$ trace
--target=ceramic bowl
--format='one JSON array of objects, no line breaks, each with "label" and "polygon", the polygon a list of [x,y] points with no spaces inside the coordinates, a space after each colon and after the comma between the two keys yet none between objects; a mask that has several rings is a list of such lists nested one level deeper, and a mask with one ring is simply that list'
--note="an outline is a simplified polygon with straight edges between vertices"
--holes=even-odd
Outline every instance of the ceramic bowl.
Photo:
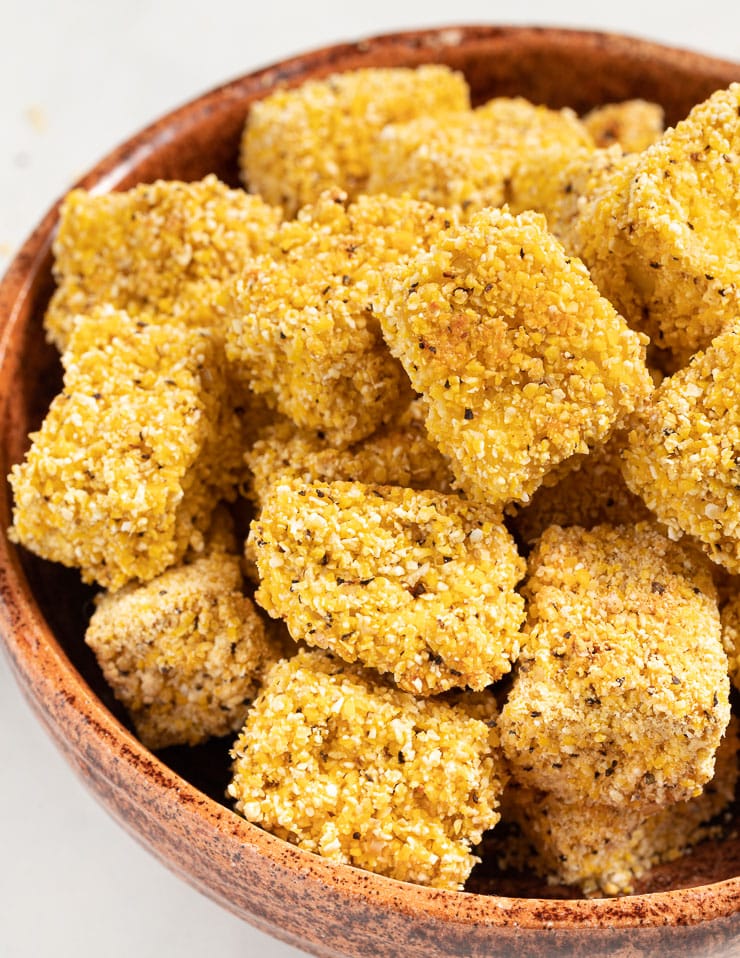
[{"label": "ceramic bowl", "polygon": [[[239,818],[222,802],[228,769],[224,743],[192,750],[171,749],[154,756],[131,734],[82,639],[90,595],[73,572],[39,560],[0,539],[0,629],[16,676],[32,706],[84,781],[113,815],[170,868],[211,897],[256,926],[303,949],[327,956],[396,956],[438,958],[508,954],[520,956],[702,956],[740,954],[740,837],[704,844],[691,856],[653,871],[630,898],[588,901],[525,876],[475,873],[470,894],[430,890],[331,863],[297,849]],[[277,87],[351,68],[444,62],[465,72],[477,102],[495,95],[522,95],[554,107],[569,105],[580,111],[604,102],[639,96],[662,103],[671,124],[714,90],[740,78],[740,65],[620,36],[560,30],[482,26],[403,33],[328,48],[290,59],[221,87],[166,116],[109,154],[80,183],[96,191],[127,188],[158,177],[196,179],[212,171],[235,185],[238,138],[250,103]],[[54,206],[19,252],[0,287],[0,473],[23,457],[29,431],[37,426],[61,380],[58,357],[44,342],[41,320],[52,286],[50,249],[58,214]],[[0,529],[10,525],[10,498],[7,489],[0,499]]]}]

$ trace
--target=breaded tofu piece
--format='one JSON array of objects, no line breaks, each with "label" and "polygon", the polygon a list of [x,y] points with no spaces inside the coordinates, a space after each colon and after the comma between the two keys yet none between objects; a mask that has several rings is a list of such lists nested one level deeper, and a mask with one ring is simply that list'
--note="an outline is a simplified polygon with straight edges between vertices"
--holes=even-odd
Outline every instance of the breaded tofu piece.
[{"label": "breaded tofu piece", "polygon": [[610,188],[597,191],[591,202],[584,203],[579,218],[576,251],[587,265],[596,284],[635,328],[644,329],[658,347],[670,349],[683,365],[740,313],[740,84],[733,84],[692,109],[688,117],[636,158],[624,174],[616,177]]},{"label": "breaded tofu piece", "polygon": [[722,637],[723,644],[728,657],[729,673],[733,685],[740,690],[740,592],[736,594],[726,602],[721,611]]},{"label": "breaded tofu piece", "polygon": [[646,149],[658,140],[664,132],[664,110],[659,104],[641,99],[633,99],[625,101],[610,103],[593,109],[582,118],[582,122],[598,147],[607,148],[616,143],[627,153],[640,152]]},{"label": "breaded tofu piece", "polygon": [[461,217],[468,217],[478,210],[490,206],[499,206],[510,200],[510,184],[518,164],[532,152],[539,152],[557,146],[566,154],[579,149],[593,149],[591,138],[571,110],[551,110],[543,106],[536,106],[522,98],[497,98],[472,111],[418,117],[406,123],[386,126],[378,138],[372,156],[367,192],[394,195],[408,194],[439,206],[459,208]]},{"label": "breaded tofu piece", "polygon": [[251,600],[241,593],[242,581],[238,557],[217,550],[188,564],[175,566],[144,585],[130,585],[117,592],[100,594],[85,637],[115,695],[128,710],[139,738],[148,748],[157,749],[175,745],[196,745],[212,737],[240,730],[246,718],[248,709],[257,692],[263,671],[279,658],[279,649],[271,644],[261,619]]},{"label": "breaded tofu piece", "polygon": [[495,739],[495,730],[460,708],[401,692],[323,652],[309,651],[278,663],[269,673],[233,750],[233,780],[228,790],[239,812],[251,821],[302,848],[328,858],[405,881],[454,890],[461,888],[477,859],[471,850],[500,818],[497,808],[505,774]]},{"label": "breaded tofu piece", "polygon": [[365,192],[377,135],[386,125],[447,112],[470,110],[469,91],[463,76],[442,65],[427,65],[417,68],[361,69],[306,82],[294,89],[280,89],[251,106],[243,135],[241,158],[242,176],[250,191],[261,194],[267,202],[282,206],[289,217],[304,205],[315,202],[324,190],[334,187],[344,189],[352,199]]},{"label": "breaded tofu piece", "polygon": [[587,456],[577,457],[577,464],[553,485],[543,484],[534,494],[528,504],[510,508],[511,514],[509,524],[524,543],[534,544],[549,525],[570,526],[576,525],[589,529],[601,524],[628,525],[651,518],[651,514],[640,497],[631,492],[626,485],[621,472],[621,452],[626,438],[622,432],[612,437],[605,445],[594,448]]},{"label": "breaded tofu piece", "polygon": [[695,797],[713,776],[715,753],[730,718],[727,658],[722,648],[716,595],[709,564],[701,553],[668,539],[654,523],[640,523],[631,527],[598,526],[591,530],[553,526],[544,533],[529,560],[529,577],[523,590],[528,601],[528,619],[514,681],[500,720],[502,744],[515,776],[522,784],[549,792],[564,802],[656,807]]},{"label": "breaded tofu piece", "polygon": [[402,361],[414,387],[428,402],[427,431],[450,462],[458,484],[469,496],[497,507],[513,501],[527,502],[547,474],[566,459],[604,442],[653,387],[644,361],[646,339],[633,332],[594,286],[581,262],[568,257],[539,214],[486,210],[475,215],[468,225],[445,230],[429,250],[394,272],[381,313],[382,330],[393,352]]},{"label": "breaded tofu piece", "polygon": [[513,788],[505,795],[502,813],[516,822],[536,852],[526,864],[553,882],[579,886],[587,897],[632,894],[635,881],[657,864],[678,858],[704,839],[722,834],[722,824],[716,819],[733,802],[738,775],[738,721],[733,718],[716,754],[716,773],[698,796],[646,814],[638,807],[620,807],[582,803],[564,803],[553,795],[524,788]]},{"label": "breaded tofu piece", "polygon": [[364,197],[349,205],[346,194],[331,190],[278,231],[272,257],[262,257],[257,267],[234,283],[224,301],[231,322],[227,335],[227,354],[245,383],[303,429],[322,432],[331,445],[341,447],[359,441],[396,417],[414,397],[401,364],[390,355],[381,335],[377,312],[381,279],[388,267],[404,262],[430,244],[451,222],[451,213],[408,198]]},{"label": "breaded tofu piece", "polygon": [[711,558],[732,573],[740,573],[740,317],[688,366],[663,381],[649,402],[634,419],[623,455],[623,474],[628,487],[641,497],[675,539],[687,532],[698,539]]},{"label": "breaded tofu piece", "polygon": [[240,273],[256,254],[265,251],[280,219],[281,211],[269,206],[260,198],[228,187],[211,174],[199,182],[160,181],[140,185],[128,191],[96,195],[79,189],[69,193],[61,206],[59,231],[54,242],[54,273],[58,286],[44,320],[48,337],[62,352],[68,343],[75,317],[106,303],[152,322],[176,320],[191,326],[215,326],[219,321],[213,306],[216,284]]},{"label": "breaded tofu piece", "polygon": [[31,435],[31,445],[23,463],[14,466],[9,477],[16,501],[10,537],[43,557],[81,569],[82,579],[115,590],[133,579],[148,581],[179,560],[190,546],[200,551],[213,509],[219,499],[231,492],[232,473],[224,467],[243,453],[224,430],[223,381],[218,377],[223,354],[208,331],[164,325],[148,325],[110,308],[80,319],[64,356],[64,389],[54,400],[39,431]]},{"label": "breaded tofu piece", "polygon": [[247,547],[256,560],[262,582],[254,598],[271,616],[284,618],[294,639],[332,651],[344,659],[390,673],[399,687],[423,696],[455,687],[484,688],[509,671],[519,652],[519,629],[524,617],[524,601],[514,590],[526,567],[496,511],[470,503],[458,497],[395,487],[343,482],[306,484],[296,480],[273,487],[259,517],[252,524]]},{"label": "breaded tofu piece", "polygon": [[426,435],[423,404],[415,400],[396,422],[382,428],[371,436],[342,450],[338,450],[315,434],[300,430],[286,419],[264,430],[255,444],[245,455],[251,474],[249,490],[252,498],[260,506],[274,484],[300,478],[303,482],[344,480],[380,485],[396,485],[411,488],[450,492],[452,479],[447,461]]}]

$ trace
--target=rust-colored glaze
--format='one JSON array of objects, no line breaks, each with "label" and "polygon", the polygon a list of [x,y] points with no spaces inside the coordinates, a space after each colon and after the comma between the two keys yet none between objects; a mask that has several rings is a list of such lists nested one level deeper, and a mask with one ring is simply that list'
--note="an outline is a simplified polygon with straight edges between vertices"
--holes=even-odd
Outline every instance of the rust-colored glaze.
[{"label": "rust-colored glaze", "polygon": [[[219,802],[224,774],[205,752],[151,754],[130,734],[81,638],[90,592],[80,586],[75,574],[36,559],[15,548],[0,536],[0,629],[18,680],[39,716],[75,768],[112,814],[162,861],[202,891],[262,929],[311,952],[327,956],[395,956],[401,951],[410,958],[487,958],[504,953],[526,958],[677,955],[683,958],[740,955],[740,838],[706,846],[689,859],[657,870],[641,885],[642,894],[617,900],[591,901],[562,896],[530,878],[484,874],[476,883],[477,894],[458,894],[411,886],[326,861],[300,851],[245,822]],[[198,178],[211,170],[235,184],[237,144],[248,105],[279,84],[295,85],[305,79],[351,68],[444,62],[465,71],[478,101],[497,94],[519,94],[555,106],[570,104],[580,111],[604,101],[640,96],[662,102],[672,123],[715,89],[740,78],[739,65],[620,36],[533,28],[464,27],[392,35],[320,50],[241,78],[173,112],[110,154],[80,184],[100,192],[159,177]],[[0,288],[0,471],[22,458],[28,431],[36,426],[59,383],[59,361],[43,339],[40,320],[51,289],[50,247],[58,213],[54,206],[14,260]],[[0,501],[0,528],[11,521],[8,487]]]}]

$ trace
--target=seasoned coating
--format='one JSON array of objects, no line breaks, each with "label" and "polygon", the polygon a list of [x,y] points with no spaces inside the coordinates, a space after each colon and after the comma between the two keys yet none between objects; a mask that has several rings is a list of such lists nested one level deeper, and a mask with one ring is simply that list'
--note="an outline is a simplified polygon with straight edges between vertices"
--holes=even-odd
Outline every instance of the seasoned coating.
[{"label": "seasoned coating", "polygon": [[616,177],[610,187],[599,190],[580,212],[574,251],[585,261],[596,284],[635,328],[644,329],[658,347],[671,349],[683,365],[740,313],[740,161],[740,84],[733,84],[694,108],[686,119],[667,131],[657,143],[634,158],[624,173]]},{"label": "seasoned coating", "polygon": [[732,682],[736,688],[740,690],[740,591],[727,600],[721,611],[722,637],[723,644],[728,657],[729,672]]},{"label": "seasoned coating", "polygon": [[462,216],[469,216],[480,209],[510,201],[511,182],[519,163],[534,151],[552,150],[556,147],[566,156],[579,149],[593,149],[591,138],[570,109],[557,111],[534,105],[521,98],[497,98],[472,111],[419,117],[406,123],[387,126],[379,136],[373,153],[368,192],[395,195],[409,194],[440,206],[459,207]]},{"label": "seasoned coating", "polygon": [[664,109],[658,104],[640,99],[633,99],[625,101],[607,104],[593,109],[582,118],[582,122],[598,147],[607,148],[616,143],[627,153],[640,152],[646,149],[658,140],[664,132]]},{"label": "seasoned coating", "polygon": [[524,617],[523,600],[513,589],[524,573],[524,564],[498,513],[460,499],[431,492],[344,482],[304,484],[297,480],[275,486],[249,533],[248,547],[256,557],[261,583],[255,599],[272,617],[284,617],[293,638],[392,675],[399,687],[424,696],[462,685],[478,691],[508,672],[519,651],[519,628]]},{"label": "seasoned coating", "polygon": [[399,879],[441,888],[460,889],[478,859],[470,851],[499,819],[497,807],[503,784],[502,764],[487,724],[439,701],[415,699],[412,695],[384,686],[360,670],[314,650],[277,663],[269,673],[233,751],[234,769],[229,792],[241,814],[282,838],[324,857]]},{"label": "seasoned coating", "polygon": [[287,216],[293,216],[300,207],[317,200],[321,192],[335,186],[343,188],[353,199],[365,191],[377,135],[387,124],[469,108],[469,91],[463,76],[442,65],[429,65],[418,68],[366,69],[331,75],[325,79],[306,82],[296,89],[281,89],[251,106],[243,136],[241,162],[243,179],[251,191],[259,193],[269,202],[283,207]]},{"label": "seasoned coating", "polygon": [[543,216],[529,212],[515,217],[506,211],[488,210],[474,215],[469,225],[444,231],[430,249],[394,273],[380,322],[392,352],[401,359],[415,389],[423,394],[429,406],[427,425],[429,436],[449,459],[457,481],[469,496],[494,505],[528,500],[546,475],[563,461],[604,441],[653,387],[644,362],[644,339],[630,329],[592,284],[581,262],[567,257],[559,243],[547,232]]},{"label": "seasoned coating", "polygon": [[623,457],[623,472],[627,485],[640,496],[675,538],[686,532],[696,537],[713,560],[734,574],[740,572],[740,322],[739,318],[688,366],[663,381],[651,400],[635,419]]},{"label": "seasoned coating", "polygon": [[116,590],[132,579],[148,581],[179,560],[189,546],[199,551],[216,501],[229,492],[232,476],[224,467],[235,454],[230,436],[222,431],[222,385],[217,374],[222,360],[211,336],[205,331],[162,325],[149,325],[109,308],[79,320],[64,358],[64,389],[55,399],[22,464],[15,465],[9,478],[16,498],[11,537],[43,557],[81,568],[83,579]]},{"label": "seasoned coating", "polygon": [[284,414],[305,430],[322,431],[332,446],[342,447],[359,441],[396,416],[413,397],[401,365],[389,354],[381,335],[377,316],[379,286],[383,272],[425,248],[450,222],[450,213],[407,198],[364,197],[349,205],[345,194],[330,190],[313,206],[302,209],[296,220],[283,224],[276,237],[273,257],[262,257],[257,268],[234,283],[224,303],[231,322],[227,337],[227,354],[251,389],[266,396]]},{"label": "seasoned coating", "polygon": [[279,657],[278,649],[272,647],[254,603],[241,593],[242,580],[237,557],[216,551],[189,564],[171,568],[145,585],[130,585],[116,593],[100,594],[85,637],[115,695],[128,710],[140,740],[151,749],[198,744],[213,736],[222,736],[240,729],[259,687],[262,672]]},{"label": "seasoned coating", "polygon": [[650,813],[643,812],[639,807],[617,808],[612,806],[562,802],[552,795],[524,788],[513,788],[504,799],[503,817],[512,816],[536,851],[527,863],[528,867],[548,877],[551,882],[579,886],[587,897],[629,894],[634,891],[634,882],[655,865],[676,859],[702,840],[722,834],[722,824],[715,821],[733,800],[738,776],[737,754],[738,748],[737,720],[733,719],[717,751],[715,775],[698,796]]},{"label": "seasoned coating", "polygon": [[700,553],[669,540],[653,523],[640,523],[632,527],[548,528],[530,557],[527,583],[528,615],[517,672],[500,721],[503,748],[512,765],[512,773],[523,784],[549,792],[564,802],[646,806],[667,804],[695,797],[714,772],[714,755],[730,716],[727,659],[722,649],[716,595],[708,562]]},{"label": "seasoned coating", "polygon": [[67,195],[61,207],[59,231],[54,243],[54,274],[58,285],[45,318],[47,335],[63,352],[68,342],[75,316],[107,303],[153,322],[176,320],[191,326],[215,326],[220,322],[213,306],[216,284],[240,273],[256,254],[264,251],[280,219],[280,211],[241,190],[230,189],[211,174],[199,182],[161,181],[140,185],[128,191],[99,195],[76,189]]},{"label": "seasoned coating", "polygon": [[256,504],[262,504],[274,484],[300,478],[303,482],[344,480],[380,485],[395,485],[418,489],[428,489],[444,493],[450,491],[452,481],[447,461],[426,436],[422,404],[415,400],[397,421],[344,450],[337,450],[315,434],[299,430],[289,421],[284,420],[266,429],[245,457],[251,471],[250,493]]},{"label": "seasoned coating", "polygon": [[620,455],[626,439],[621,432],[612,437],[606,444],[595,448],[586,456],[578,457],[578,462],[554,485],[543,484],[534,494],[527,506],[511,507],[510,525],[523,542],[533,544],[550,525],[569,526],[577,525],[589,529],[601,524],[628,525],[651,518],[651,514],[640,497],[629,491],[622,476]]}]

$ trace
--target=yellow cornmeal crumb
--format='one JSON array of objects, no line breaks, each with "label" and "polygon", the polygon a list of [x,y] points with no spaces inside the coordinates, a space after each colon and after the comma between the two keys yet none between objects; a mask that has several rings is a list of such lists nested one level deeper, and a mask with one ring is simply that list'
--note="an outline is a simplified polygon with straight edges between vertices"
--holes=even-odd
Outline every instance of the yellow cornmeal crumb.
[{"label": "yellow cornmeal crumb", "polygon": [[633,893],[635,881],[657,864],[676,859],[702,840],[722,833],[722,826],[713,822],[733,800],[738,774],[737,757],[738,747],[737,720],[733,719],[716,753],[716,773],[699,796],[647,814],[638,808],[621,808],[583,803],[567,804],[548,794],[514,787],[504,796],[503,817],[515,820],[536,851],[526,864],[555,883],[578,885],[587,897],[623,895]]},{"label": "yellow cornmeal crumb", "polygon": [[260,194],[269,202],[283,206],[287,216],[292,216],[301,206],[315,201],[321,192],[335,186],[342,188],[353,198],[365,191],[376,139],[382,128],[389,124],[449,111],[469,109],[469,91],[463,76],[442,65],[429,65],[414,69],[367,69],[332,75],[323,80],[310,81],[295,89],[279,90],[251,106],[242,141],[242,175],[249,189]]},{"label": "yellow cornmeal crumb", "polygon": [[607,148],[616,143],[627,153],[640,152],[648,148],[660,138],[664,130],[664,110],[659,104],[639,99],[625,101],[607,104],[592,110],[582,118],[582,122],[598,147]]},{"label": "yellow cornmeal crumb", "polygon": [[282,838],[324,857],[399,879],[441,888],[460,889],[478,859],[470,852],[485,832],[499,821],[498,800],[502,790],[503,768],[486,723],[439,701],[420,700],[374,681],[369,675],[321,652],[304,652],[273,667],[234,747],[233,781],[227,790],[242,815]]},{"label": "yellow cornmeal crumb", "polygon": [[626,171],[582,206],[574,250],[586,262],[597,285],[634,327],[644,329],[658,346],[671,349],[684,365],[693,353],[702,348],[740,313],[740,208],[740,114],[740,84],[734,84],[694,108],[688,117],[643,153],[635,156]]},{"label": "yellow cornmeal crumb", "polygon": [[331,191],[300,212],[297,219],[283,224],[276,236],[272,257],[263,257],[256,268],[235,282],[225,297],[225,308],[232,319],[227,336],[227,354],[251,389],[275,402],[278,410],[304,429],[322,431],[333,446],[342,447],[364,438],[395,417],[413,397],[401,365],[389,354],[380,332],[377,315],[379,278],[391,265],[402,263],[424,248],[451,222],[449,213],[408,198],[364,197],[348,205],[346,194]]},{"label": "yellow cornmeal crumb", "polygon": [[130,714],[139,737],[147,747],[155,749],[182,744],[193,745],[240,729],[257,692],[263,670],[279,657],[268,641],[263,624],[251,600],[241,593],[242,580],[237,557],[216,551],[189,564],[171,568],[145,585],[131,585],[115,593],[99,596],[84,640],[93,649],[109,685]]},{"label": "yellow cornmeal crumb", "polygon": [[256,254],[264,250],[280,219],[280,211],[241,190],[230,189],[211,174],[198,183],[159,181],[138,186],[129,191],[98,195],[77,189],[68,194],[61,207],[59,231],[54,243],[54,274],[58,285],[45,318],[47,334],[62,352],[67,346],[75,316],[107,303],[137,316],[145,312],[149,321],[177,320],[191,326],[211,326],[218,321],[213,308],[215,284],[241,272]]},{"label": "yellow cornmeal crumb", "polygon": [[498,513],[469,503],[457,497],[388,486],[373,486],[344,482],[303,484],[297,480],[274,486],[258,519],[253,522],[247,545],[257,560],[261,581],[255,600],[274,617],[284,617],[293,638],[329,650],[344,658],[391,674],[399,687],[425,696],[461,685],[480,690],[509,671],[519,652],[519,628],[524,616],[523,600],[513,589],[524,573],[524,564]]},{"label": "yellow cornmeal crumb", "polygon": [[290,421],[284,421],[267,428],[245,457],[251,471],[251,497],[260,505],[274,484],[300,478],[303,482],[347,480],[379,485],[396,485],[410,488],[449,492],[451,487],[451,477],[447,461],[426,436],[422,404],[415,400],[398,421],[378,431],[368,438],[343,450],[337,450],[313,433],[298,430]]},{"label": "yellow cornmeal crumb", "polygon": [[522,541],[533,544],[550,525],[592,527],[600,524],[627,525],[651,518],[651,514],[640,497],[629,491],[622,477],[620,455],[626,438],[620,433],[579,460],[569,472],[555,485],[541,485],[526,506],[512,507],[510,524]]},{"label": "yellow cornmeal crumb", "polygon": [[634,420],[623,456],[623,473],[629,488],[641,497],[675,539],[685,532],[697,538],[713,560],[734,573],[740,572],[740,364],[740,322],[739,318],[687,367],[663,381],[648,404]]},{"label": "yellow cornmeal crumb", "polygon": [[509,199],[510,183],[518,164],[534,150],[541,151],[557,146],[564,153],[593,147],[590,137],[571,110],[557,111],[534,105],[521,98],[497,98],[473,111],[419,117],[404,124],[387,126],[379,136],[373,153],[368,192],[395,195],[409,194],[440,206],[457,207],[467,216],[484,207],[501,205]]},{"label": "yellow cornmeal crumb", "polygon": [[561,462],[604,441],[653,386],[644,362],[644,342],[597,292],[580,261],[567,258],[562,247],[546,230],[544,217],[530,212],[515,217],[505,211],[487,210],[474,215],[469,225],[444,231],[430,249],[393,274],[387,301],[381,309],[382,330],[394,353],[402,360],[413,385],[428,401],[427,433],[449,459],[459,485],[472,497],[494,505],[527,500],[549,472]]},{"label": "yellow cornmeal crumb", "polygon": [[722,634],[722,641],[728,657],[730,679],[735,687],[740,689],[740,591],[726,602],[721,612]]},{"label": "yellow cornmeal crumb", "polygon": [[529,560],[529,576],[524,591],[528,601],[528,620],[515,679],[500,719],[502,744],[517,779],[526,785],[550,792],[563,801],[628,806],[664,805],[694,797],[714,773],[714,755],[730,717],[727,659],[722,649],[716,595],[708,562],[700,553],[670,541],[653,523],[640,523],[632,527],[598,526],[591,530],[553,526],[544,533]]},{"label": "yellow cornmeal crumb", "polygon": [[15,465],[9,478],[16,498],[11,537],[45,558],[80,568],[83,579],[116,590],[132,579],[149,580],[177,561],[190,545],[202,549],[202,536],[218,498],[227,493],[231,475],[223,471],[231,440],[219,430],[223,389],[218,378],[219,354],[209,333],[163,325],[147,325],[111,308],[79,320],[64,358],[64,390],[56,397],[22,464]]}]

